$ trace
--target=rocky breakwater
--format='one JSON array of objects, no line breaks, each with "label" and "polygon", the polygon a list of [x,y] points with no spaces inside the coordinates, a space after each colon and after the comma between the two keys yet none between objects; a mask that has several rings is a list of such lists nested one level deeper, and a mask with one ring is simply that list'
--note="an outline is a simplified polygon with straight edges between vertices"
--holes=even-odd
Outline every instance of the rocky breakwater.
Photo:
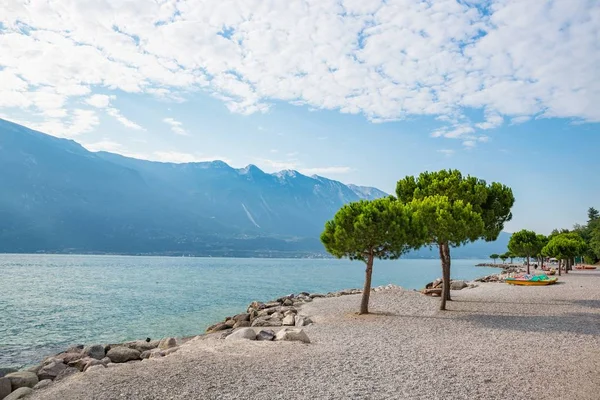
[{"label": "rocky breakwater", "polygon": [[41,389],[74,374],[112,367],[124,363],[138,362],[146,359],[163,357],[176,352],[179,348],[178,340],[172,337],[153,341],[149,339],[118,344],[110,344],[106,345],[98,344],[86,346],[82,345],[74,346],[60,353],[46,358],[40,364],[22,371],[12,372],[0,378],[0,400],[14,400],[19,399],[29,394],[34,390]]},{"label": "rocky breakwater", "polygon": [[[224,321],[214,324],[207,328],[206,333],[222,332],[221,338],[230,341],[247,340],[270,341],[297,341],[305,343],[310,343],[309,337],[301,327],[313,324],[311,317],[300,314],[300,308],[303,304],[311,302],[315,299],[337,297],[348,295],[362,294],[362,289],[347,289],[325,294],[302,292],[298,294],[292,294],[267,302],[255,301],[249,304],[245,312],[232,316],[226,317]],[[372,288],[373,292],[401,288],[395,285],[391,284]],[[277,332],[272,329],[256,329],[261,327],[269,327],[278,328]]]},{"label": "rocky breakwater", "polygon": [[245,312],[231,316],[226,317],[223,321],[210,326],[206,329],[206,333],[212,333],[222,331],[230,331],[234,329],[246,327],[275,327],[288,326],[300,327],[308,325],[312,323],[310,317],[299,314],[299,307],[303,304],[310,302],[317,298],[336,297],[362,293],[361,289],[349,289],[325,294],[302,292],[298,294],[292,294],[267,302],[263,302],[255,301],[249,304]]}]

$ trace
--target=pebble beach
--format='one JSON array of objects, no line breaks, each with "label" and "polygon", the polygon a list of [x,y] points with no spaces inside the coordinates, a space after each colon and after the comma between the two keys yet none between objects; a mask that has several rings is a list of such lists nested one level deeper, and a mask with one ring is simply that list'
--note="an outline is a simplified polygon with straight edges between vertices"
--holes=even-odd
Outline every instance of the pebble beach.
[{"label": "pebble beach", "polygon": [[572,271],[550,287],[520,287],[497,283],[480,283],[475,287],[452,292],[453,299],[446,312],[438,311],[439,299],[425,296],[416,291],[391,288],[371,293],[370,315],[357,315],[361,294],[316,299],[301,306],[300,312],[315,323],[302,328],[311,342],[276,341],[225,340],[222,332],[199,336],[181,345],[178,351],[165,357],[95,368],[35,390],[27,399],[241,399],[245,398],[294,399],[597,399],[600,391],[600,271]]}]

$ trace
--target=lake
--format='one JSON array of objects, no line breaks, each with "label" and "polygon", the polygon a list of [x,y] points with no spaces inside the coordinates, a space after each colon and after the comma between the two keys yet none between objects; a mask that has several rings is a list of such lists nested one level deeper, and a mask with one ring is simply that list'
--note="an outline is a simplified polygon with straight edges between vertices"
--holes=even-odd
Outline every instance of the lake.
[{"label": "lake", "polygon": [[[60,255],[32,255],[0,254],[0,367],[18,367],[39,362],[43,357],[60,351],[73,344],[113,343],[150,337],[154,339],[169,336],[188,336],[203,333],[207,326],[228,316],[244,311],[247,305],[254,300],[264,301],[302,291],[323,293],[348,288],[361,288],[364,281],[364,264],[357,261],[322,259],[261,259]],[[392,283],[407,288],[416,289],[442,275],[439,260],[421,260],[404,259],[395,261],[375,261],[372,286]],[[478,268],[474,265],[488,260],[452,260],[452,275],[453,279],[471,279],[496,272],[493,268]]]}]

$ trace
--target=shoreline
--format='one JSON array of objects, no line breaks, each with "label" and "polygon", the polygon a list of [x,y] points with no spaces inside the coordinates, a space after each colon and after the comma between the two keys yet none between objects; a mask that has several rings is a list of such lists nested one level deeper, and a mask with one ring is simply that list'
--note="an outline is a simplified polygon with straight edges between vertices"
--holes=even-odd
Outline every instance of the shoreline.
[{"label": "shoreline", "polygon": [[[316,293],[301,292],[297,294],[293,294],[262,302],[258,301],[252,303],[267,304],[273,305],[274,302],[282,301],[290,296],[302,299],[300,303],[306,303],[315,298],[329,298],[362,293],[362,289],[358,288],[353,288],[349,289],[342,289],[324,294]],[[0,377],[8,371],[17,371],[30,370],[37,367],[46,360],[70,352],[77,348],[83,350],[83,348],[91,345],[81,344],[72,344],[62,351],[45,356],[40,361],[30,365],[25,365],[17,368],[0,366]],[[233,319],[235,316],[226,316],[222,321],[212,324],[203,332],[196,334],[181,336],[169,336],[156,340],[149,338],[151,343],[155,344],[162,339],[176,338],[179,342],[184,343],[197,337],[223,330],[234,329],[234,326],[222,326],[215,330],[213,330],[217,325],[222,324],[229,320]],[[103,345],[107,350],[111,347],[123,346],[125,347],[134,346],[146,340],[142,339],[137,339]],[[505,271],[497,273],[483,276],[468,281],[464,280],[457,280],[466,282],[471,285],[476,282],[495,282],[498,280],[484,280],[486,279],[503,275]],[[376,292],[385,288],[401,288],[403,287],[389,283],[386,285],[382,285],[370,288],[372,292]],[[423,293],[423,289],[402,289]],[[429,282],[422,287],[425,288],[433,282]],[[244,324],[240,325],[236,325],[235,328],[244,327]],[[460,290],[469,286],[464,286],[459,289],[452,290]],[[279,326],[276,321],[276,324],[268,327]],[[441,281],[440,277],[434,282]],[[152,348],[159,347],[157,345]],[[452,279],[451,282],[456,280]]]},{"label": "shoreline", "polygon": [[[125,397],[134,399],[189,398],[243,398],[250,395],[267,398],[324,398],[341,399],[348,396],[377,399],[430,398],[435,394],[446,393],[448,399],[563,398],[593,399],[600,382],[590,375],[600,364],[600,326],[582,323],[593,317],[600,318],[600,310],[587,304],[600,301],[600,273],[574,272],[564,278],[564,284],[545,287],[517,287],[484,283],[471,289],[454,292],[450,312],[437,311],[438,300],[394,286],[372,288],[372,314],[356,316],[360,297],[353,293],[325,298],[318,297],[299,306],[298,313],[313,319],[314,323],[302,328],[311,340],[309,344],[282,341],[278,342],[224,339],[227,332],[220,331],[195,337],[184,344],[172,355],[115,365],[111,367],[94,366],[92,370],[33,392],[33,399],[53,399],[86,397],[92,399]],[[523,347],[539,347],[544,342],[544,352],[522,352]],[[519,387],[512,384],[515,373],[521,377]],[[554,371],[552,380],[542,379],[548,371]],[[347,369],[349,356],[353,360],[351,369]]]}]

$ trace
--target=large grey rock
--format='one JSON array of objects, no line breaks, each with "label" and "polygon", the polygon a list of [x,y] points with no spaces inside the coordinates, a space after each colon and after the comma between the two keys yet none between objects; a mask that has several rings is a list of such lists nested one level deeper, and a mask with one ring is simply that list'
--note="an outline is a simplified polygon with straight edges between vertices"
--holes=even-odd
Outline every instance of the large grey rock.
[{"label": "large grey rock", "polygon": [[230,327],[224,323],[217,323],[207,328],[206,332],[208,333],[212,333],[228,329],[230,329]]},{"label": "large grey rock", "polygon": [[0,400],[3,399],[11,393],[12,389],[11,382],[8,378],[4,377],[0,377]]},{"label": "large grey rock", "polygon": [[35,390],[41,389],[48,386],[52,383],[52,380],[48,379],[44,379],[46,380],[42,380],[32,388]]},{"label": "large grey rock", "polygon": [[80,359],[84,357],[85,357],[82,351],[77,352],[71,351],[73,352],[67,352],[61,353],[55,356],[51,357],[52,360],[59,360],[66,364],[70,364],[69,363]]},{"label": "large grey rock", "polygon": [[300,341],[304,343],[310,343],[310,340],[307,335],[302,329],[292,328],[285,328],[281,330],[276,334],[275,340],[282,341]]},{"label": "large grey rock", "polygon": [[66,378],[79,372],[80,372],[79,369],[72,367],[67,367],[64,371],[59,374],[54,380],[56,383],[56,381],[60,381]]},{"label": "large grey rock", "polygon": [[94,359],[92,359],[84,366],[83,371],[84,372],[88,370],[90,368],[94,366],[101,365],[104,367],[105,367],[104,363],[100,360]]},{"label": "large grey rock", "polygon": [[236,321],[232,319],[228,319],[230,320],[227,320],[223,323],[229,328],[233,328],[233,327],[236,323]]},{"label": "large grey rock", "polygon": [[262,316],[255,319],[253,321],[251,325],[253,327],[259,327],[272,326],[271,323],[270,318],[266,316]]},{"label": "large grey rock", "polygon": [[76,368],[79,370],[77,371],[82,371],[89,362],[94,359],[90,357],[86,357],[71,362],[67,365],[70,367]]},{"label": "large grey rock", "polygon": [[104,369],[107,367],[102,364],[100,363],[101,364],[94,365],[86,368],[85,372],[90,372],[95,370]]},{"label": "large grey rock", "polygon": [[282,323],[283,326],[293,326],[295,323],[295,319],[293,314],[289,314],[283,318]]},{"label": "large grey rock", "polygon": [[132,348],[141,352],[154,349],[158,347],[161,341],[157,340],[148,342],[143,340],[139,340],[139,341],[132,342],[127,344],[127,348],[128,347]]},{"label": "large grey rock", "polygon": [[6,375],[10,373],[17,372],[18,370],[19,369],[12,368],[8,368],[2,367],[4,368],[0,368],[0,377],[4,377]]},{"label": "large grey rock", "polygon": [[89,357],[99,360],[100,360],[105,357],[105,350],[103,345],[95,344],[97,345],[86,346],[83,350],[83,355]]},{"label": "large grey rock", "polygon": [[275,335],[274,331],[270,330],[261,330],[256,336],[256,340],[263,341],[271,341],[275,339]]},{"label": "large grey rock", "polygon": [[251,328],[241,328],[236,330],[225,338],[229,341],[244,340],[254,340],[256,339],[256,335],[255,331]]},{"label": "large grey rock", "polygon": [[160,341],[158,346],[161,350],[165,350],[169,348],[175,347],[177,346],[177,342],[176,338],[172,337],[168,337],[170,338],[165,338]]},{"label": "large grey rock", "polygon": [[252,322],[244,320],[242,321],[237,321],[233,327],[235,329],[245,327],[250,327]]},{"label": "large grey rock", "polygon": [[28,387],[22,387],[12,392],[11,394],[4,398],[4,400],[16,400],[21,399],[30,394],[33,392],[33,389]]},{"label": "large grey rock", "polygon": [[37,375],[32,372],[26,371],[20,371],[16,372],[5,375],[10,381],[12,390],[14,391],[19,388],[24,387],[33,388],[39,381]]},{"label": "large grey rock", "polygon": [[468,286],[464,280],[454,280],[450,282],[450,289],[453,290],[461,290],[466,287]]},{"label": "large grey rock", "polygon": [[113,347],[108,351],[107,356],[111,361],[113,363],[122,363],[133,360],[139,360],[141,353],[137,350],[126,347]]},{"label": "large grey rock", "polygon": [[303,316],[295,316],[294,326],[299,327],[310,325],[313,321],[310,318]]},{"label": "large grey rock", "polygon": [[250,314],[248,313],[242,313],[234,316],[233,319],[234,320],[237,322],[244,321],[250,321]]},{"label": "large grey rock", "polygon": [[67,368],[67,365],[61,362],[56,362],[54,361],[45,365],[38,371],[37,375],[39,380],[44,380],[49,379],[53,380],[63,371]]}]

